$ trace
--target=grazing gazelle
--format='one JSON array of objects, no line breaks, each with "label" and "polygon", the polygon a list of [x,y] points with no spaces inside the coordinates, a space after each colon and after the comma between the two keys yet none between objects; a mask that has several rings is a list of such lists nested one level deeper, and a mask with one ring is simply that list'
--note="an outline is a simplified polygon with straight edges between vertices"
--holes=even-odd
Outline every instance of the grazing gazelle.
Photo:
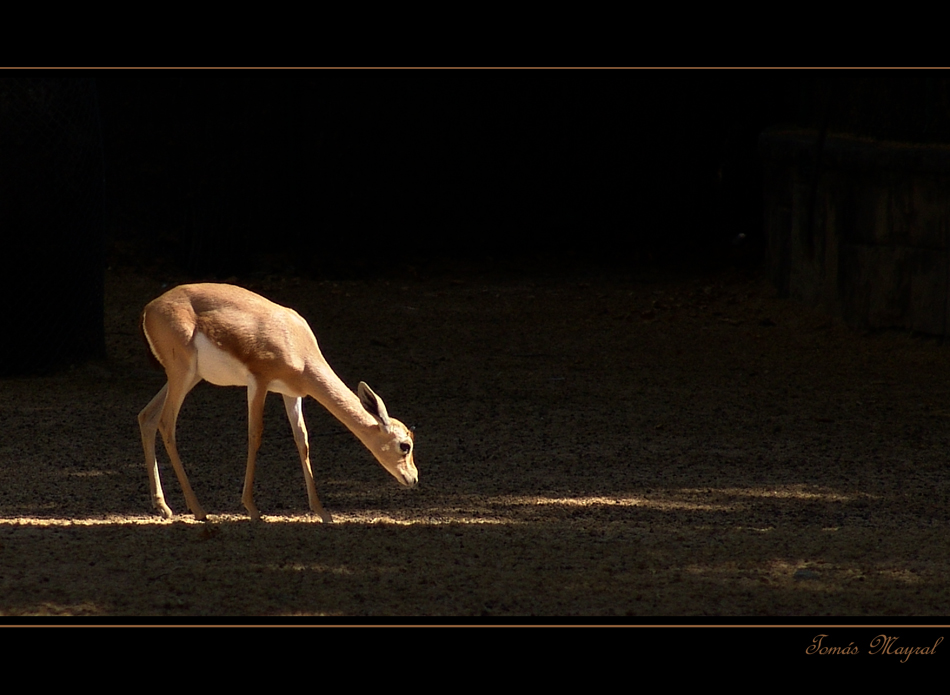
[{"label": "grazing gazelle", "polygon": [[188,481],[176,447],[176,421],[185,396],[203,379],[220,386],[247,386],[248,414],[248,454],[242,501],[253,520],[261,518],[252,498],[255,458],[261,442],[263,406],[268,390],[282,394],[302,465],[311,510],[325,522],[333,521],[319,501],[311,469],[307,432],[302,407],[302,396],[312,396],[357,436],[388,472],[408,488],[417,484],[418,474],[413,459],[413,433],[401,422],[389,416],[382,400],[362,381],[358,387],[358,396],[346,387],[324,359],[310,326],[297,312],[274,303],[246,289],[226,284],[192,284],[175,287],[148,304],[141,315],[141,327],[153,355],[164,368],[168,382],[138,415],[153,504],[168,519],[174,515],[165,502],[155,452],[156,429],[160,430],[170,459],[190,510],[199,521],[207,517]]}]

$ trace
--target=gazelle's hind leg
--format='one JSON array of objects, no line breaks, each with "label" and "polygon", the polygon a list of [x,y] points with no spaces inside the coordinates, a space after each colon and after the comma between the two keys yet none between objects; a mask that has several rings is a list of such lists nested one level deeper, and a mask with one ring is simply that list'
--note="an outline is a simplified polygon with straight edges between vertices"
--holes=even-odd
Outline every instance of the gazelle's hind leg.
[{"label": "gazelle's hind leg", "polygon": [[313,476],[309,455],[308,435],[303,414],[302,399],[284,395],[283,399],[285,408],[293,433],[295,441],[300,457],[311,510],[320,516],[324,523],[332,523],[332,517],[323,507],[318,497]]},{"label": "gazelle's hind leg", "polygon": [[[162,435],[166,449],[185,497],[187,506],[193,513],[197,521],[206,519],[206,513],[198,502],[185,473],[176,445],[176,430],[177,418],[184,399],[187,395],[201,379],[192,370],[182,378],[173,378],[169,374],[169,380],[166,386],[167,392],[158,422],[158,428]],[[158,482],[156,468],[154,481]],[[160,491],[160,482],[157,487]],[[169,514],[166,518],[172,514],[168,509]],[[165,507],[163,513],[169,508]]]},{"label": "gazelle's hind leg", "polygon": [[155,452],[155,442],[159,419],[165,403],[168,387],[167,383],[138,415],[142,441],[145,454],[146,466],[149,476],[150,492],[153,506],[160,511],[163,517],[167,519],[173,517],[173,512],[166,504],[160,479],[158,465]]}]

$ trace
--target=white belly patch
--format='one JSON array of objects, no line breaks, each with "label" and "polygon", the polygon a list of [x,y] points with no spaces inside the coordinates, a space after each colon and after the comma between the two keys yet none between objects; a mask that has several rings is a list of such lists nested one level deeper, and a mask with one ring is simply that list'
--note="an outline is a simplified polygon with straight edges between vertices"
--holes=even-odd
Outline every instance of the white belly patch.
[{"label": "white belly patch", "polygon": [[250,373],[244,364],[225,351],[214,344],[203,333],[197,332],[194,342],[197,352],[197,376],[213,384],[221,386],[247,386],[250,380]]},{"label": "white belly patch", "polygon": [[[202,333],[198,332],[194,341],[197,352],[197,376],[213,384],[220,386],[248,386],[251,379],[251,374],[243,363],[221,348],[217,346]],[[301,397],[306,394],[297,392],[279,379],[275,379],[267,384],[268,391],[295,397]]]}]

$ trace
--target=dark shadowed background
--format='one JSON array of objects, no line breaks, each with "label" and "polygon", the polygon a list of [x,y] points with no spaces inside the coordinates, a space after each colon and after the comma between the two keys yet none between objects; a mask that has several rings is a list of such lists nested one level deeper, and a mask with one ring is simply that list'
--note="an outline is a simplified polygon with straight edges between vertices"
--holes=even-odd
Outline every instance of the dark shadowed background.
[{"label": "dark shadowed background", "polygon": [[764,126],[792,114],[791,79],[780,73],[621,72],[477,72],[282,73],[278,76],[180,76],[145,79],[99,78],[109,195],[125,216],[112,222],[115,238],[134,259],[163,259],[205,273],[227,274],[280,267],[311,273],[334,267],[404,269],[423,257],[511,259],[562,256],[637,262],[657,253],[682,254],[755,228],[762,217],[755,139]]},{"label": "dark shadowed background", "polygon": [[[798,115],[795,78],[779,72],[680,72],[658,71],[559,72],[303,72],[95,73],[92,77],[25,73],[0,79],[0,144],[5,154],[0,173],[0,218],[6,246],[1,276],[7,311],[19,340],[3,344],[3,372],[29,371],[103,353],[101,320],[102,264],[217,279],[258,272],[330,277],[384,272],[413,273],[450,259],[518,264],[556,259],[606,261],[623,267],[721,252],[741,232],[753,254],[761,254],[761,173],[755,141],[763,126]],[[59,313],[57,326],[30,317]],[[71,287],[65,308],[62,285]]]},{"label": "dark shadowed background", "polygon": [[[694,261],[758,263],[763,257],[763,169],[758,137],[767,128],[785,124],[812,129],[819,152],[826,132],[912,142],[947,142],[948,86],[944,78],[765,71],[620,71],[473,71],[101,72],[90,75],[19,73],[0,79],[0,220],[4,241],[0,290],[18,340],[2,342],[3,372],[26,371],[102,354],[101,269],[104,265],[208,279],[271,273],[321,278],[423,272],[453,261],[499,264],[514,270],[583,262],[623,269]],[[57,313],[56,325],[34,318]]]}]

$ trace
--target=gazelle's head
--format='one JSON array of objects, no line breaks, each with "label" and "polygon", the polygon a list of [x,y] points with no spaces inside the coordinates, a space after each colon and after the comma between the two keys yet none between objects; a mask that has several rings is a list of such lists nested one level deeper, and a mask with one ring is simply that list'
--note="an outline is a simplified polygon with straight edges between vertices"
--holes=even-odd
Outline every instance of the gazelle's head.
[{"label": "gazelle's head", "polygon": [[402,484],[408,487],[414,487],[418,481],[418,473],[413,460],[414,450],[414,439],[412,431],[397,419],[389,417],[384,402],[363,382],[359,382],[357,393],[363,408],[375,418],[378,424],[378,430],[370,435],[369,447],[382,466]]}]

